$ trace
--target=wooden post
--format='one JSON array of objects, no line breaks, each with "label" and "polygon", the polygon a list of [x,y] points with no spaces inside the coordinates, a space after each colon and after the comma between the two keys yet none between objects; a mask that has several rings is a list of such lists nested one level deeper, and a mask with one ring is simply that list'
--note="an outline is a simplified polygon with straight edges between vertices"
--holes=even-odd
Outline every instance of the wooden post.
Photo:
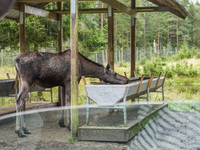
[{"label": "wooden post", "polygon": [[177,47],[175,47],[175,54],[177,54]]},{"label": "wooden post", "polygon": [[25,43],[26,45],[25,40],[25,12],[24,14],[25,8],[25,3],[19,3],[19,7],[20,13],[19,11],[20,15],[19,13],[20,21],[20,26],[19,24],[20,30],[19,34],[20,48],[20,54],[26,53],[25,52]]},{"label": "wooden post", "polygon": [[[57,23],[58,29],[58,40],[57,38],[58,42],[58,53],[62,52],[63,37],[63,29],[62,18],[62,14],[57,14],[57,21],[58,25]],[[61,106],[61,101],[62,95],[61,97],[62,93],[62,88],[60,85],[58,88],[58,105]],[[58,2],[57,4],[59,12],[60,11],[62,10],[62,2]]]},{"label": "wooden post", "polygon": [[112,7],[110,6],[108,6],[108,63],[110,64],[110,68],[114,70],[114,11]]},{"label": "wooden post", "polygon": [[165,45],[163,48],[163,56],[167,55],[165,53]]},{"label": "wooden post", "polygon": [[7,78],[10,79],[10,74],[8,73],[6,73]]},{"label": "wooden post", "polygon": [[98,63],[98,54],[96,52],[96,63]]},{"label": "wooden post", "polygon": [[176,46],[178,50],[178,42],[179,38],[178,40],[179,35],[178,37],[179,27],[178,23],[179,25],[178,21],[178,17],[177,15],[176,28]]},{"label": "wooden post", "polygon": [[[19,3],[19,24],[20,22],[19,29],[20,27],[19,36],[20,50],[20,54],[22,54],[26,52],[25,49],[26,42],[25,41],[25,3]],[[23,105],[23,109],[25,110],[26,100]]]},{"label": "wooden post", "polygon": [[102,63],[105,64],[105,59],[104,50],[102,50]]},{"label": "wooden post", "polygon": [[[136,66],[136,61],[135,57],[136,49],[135,34],[136,30],[136,18],[131,18],[131,77],[134,77],[134,73]],[[131,0],[131,7],[133,10],[136,6],[136,0]]]},{"label": "wooden post", "polygon": [[3,67],[3,50],[1,50],[1,67]]},{"label": "wooden post", "polygon": [[[78,80],[77,82],[78,76],[78,0],[71,0],[70,7],[70,38],[71,56],[71,106],[77,106],[78,104]],[[71,111],[71,134],[73,138],[77,138],[79,120],[78,111],[78,109],[76,108],[72,108]]]}]

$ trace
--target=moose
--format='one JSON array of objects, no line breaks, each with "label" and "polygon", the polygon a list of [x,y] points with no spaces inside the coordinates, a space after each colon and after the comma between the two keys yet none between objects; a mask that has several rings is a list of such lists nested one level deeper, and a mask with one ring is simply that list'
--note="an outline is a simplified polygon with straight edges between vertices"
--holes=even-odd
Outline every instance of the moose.
[{"label": "moose", "polygon": [[[71,71],[71,50],[67,50],[60,53],[36,52],[31,52],[25,53],[19,56],[15,60],[15,66],[20,85],[18,98],[16,100],[16,108],[18,113],[20,114],[21,111],[25,111],[23,105],[26,97],[30,89],[33,85],[45,88],[50,88],[56,86],[62,86],[62,105],[71,105],[71,83],[70,79]],[[80,53],[78,53],[78,84],[80,81],[82,76],[94,78],[98,78],[103,81],[114,84],[127,84],[129,80],[128,78],[117,73],[110,69],[109,63],[106,67],[102,65],[92,61]],[[23,137],[30,133],[25,124],[23,116],[21,115],[17,115],[16,122],[16,128],[15,132],[19,137]],[[61,118],[58,124],[62,127],[64,127],[64,114],[62,111]],[[70,128],[70,121],[69,121],[67,127]],[[68,119],[69,120],[69,116]]]}]

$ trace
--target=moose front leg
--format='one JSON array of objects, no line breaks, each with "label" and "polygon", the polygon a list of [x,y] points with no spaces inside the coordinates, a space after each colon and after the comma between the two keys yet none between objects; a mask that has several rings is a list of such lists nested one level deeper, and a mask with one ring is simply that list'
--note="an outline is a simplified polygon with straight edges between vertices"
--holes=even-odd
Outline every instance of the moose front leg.
[{"label": "moose front leg", "polygon": [[71,107],[71,90],[70,81],[69,83],[65,90],[65,101],[68,107],[67,110],[67,127],[70,131],[71,129],[71,112],[70,114],[71,110],[69,109],[71,109],[70,105]]},{"label": "moose front leg", "polygon": [[64,106],[66,105],[65,100],[65,87],[62,87],[62,91],[61,89],[62,93],[61,96],[62,94],[61,101],[61,108],[62,106],[61,114],[61,118],[58,124],[59,124],[60,127],[66,127],[64,123]]},{"label": "moose front leg", "polygon": [[64,110],[64,106],[67,106],[65,105],[69,106],[71,105],[70,101],[70,99],[71,101],[70,96],[71,98],[70,93],[71,95],[70,90],[70,83],[68,84],[66,85],[68,86],[62,87],[62,102],[61,104],[63,108],[61,114],[61,118],[58,124],[59,124],[60,127],[67,127],[70,131],[70,124],[71,126],[70,121],[70,110],[71,109],[67,108],[67,118],[66,116],[67,120],[67,126],[65,126],[64,120],[65,116],[64,113],[65,115]]}]

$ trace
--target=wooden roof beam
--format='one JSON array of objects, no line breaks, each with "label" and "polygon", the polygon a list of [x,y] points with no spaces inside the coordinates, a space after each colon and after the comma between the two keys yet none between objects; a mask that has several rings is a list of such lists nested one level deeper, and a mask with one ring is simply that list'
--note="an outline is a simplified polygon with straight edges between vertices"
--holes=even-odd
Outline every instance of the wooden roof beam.
[{"label": "wooden roof beam", "polygon": [[[27,5],[25,5],[25,13],[31,15],[35,15],[48,18],[50,19],[57,20],[57,14],[54,13],[46,10],[42,9]],[[17,2],[13,7],[13,9],[19,10],[19,6]],[[42,7],[47,4],[45,3],[44,3],[40,5]]]},{"label": "wooden roof beam", "polygon": [[137,14],[136,10],[134,10],[129,7],[128,7],[125,5],[121,3],[116,0],[99,0],[102,2],[114,8],[115,9],[119,10],[123,13],[125,13],[129,15],[134,18],[137,18]]},{"label": "wooden roof beam", "polygon": [[[31,3],[43,3],[56,2],[70,2],[70,0],[17,0],[17,2],[22,3],[20,2]],[[96,1],[94,0],[77,0],[80,1]]]},{"label": "wooden roof beam", "polygon": [[[169,8],[167,7],[138,7],[132,10],[135,10],[137,12],[158,12],[165,11],[169,11]],[[95,8],[91,9],[79,9],[79,14],[85,14],[100,13],[108,13],[108,9],[106,8]],[[54,10],[50,10],[48,11],[53,12],[59,14],[69,14],[70,12],[70,10],[64,10],[60,11]],[[114,13],[120,13],[121,11],[116,9],[115,8]]]},{"label": "wooden roof beam", "polygon": [[25,13],[27,14],[36,15],[42,17],[49,18],[50,19],[57,20],[57,15],[55,13],[48,11],[47,11],[43,9],[37,8],[27,5],[25,5]]}]

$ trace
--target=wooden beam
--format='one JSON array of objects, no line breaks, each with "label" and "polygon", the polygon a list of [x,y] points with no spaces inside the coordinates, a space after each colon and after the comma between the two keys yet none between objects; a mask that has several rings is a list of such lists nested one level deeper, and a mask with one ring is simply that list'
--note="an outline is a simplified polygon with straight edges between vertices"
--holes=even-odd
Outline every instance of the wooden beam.
[{"label": "wooden beam", "polygon": [[109,64],[111,69],[114,70],[114,12],[112,7],[110,5],[108,8],[108,62]]},{"label": "wooden beam", "polygon": [[101,1],[106,4],[107,4],[112,7],[116,9],[121,11],[123,13],[130,15],[130,16],[135,18],[137,15],[137,14],[136,10],[134,10],[129,7],[128,7],[125,5],[121,3],[116,0],[99,0]]},{"label": "wooden beam", "polygon": [[[20,2],[29,3],[40,3],[53,2],[70,2],[70,0],[17,0],[17,2],[22,3]],[[96,1],[94,0],[77,0],[80,1]]]},{"label": "wooden beam", "polygon": [[25,13],[33,15],[35,15],[48,18],[52,19],[57,20],[57,15],[55,13],[51,12],[38,8],[33,7],[28,5],[25,5]]},{"label": "wooden beam", "polygon": [[[136,29],[136,18],[133,18],[132,16],[131,21],[131,77],[135,77],[136,59],[136,55],[135,57],[136,53],[136,42],[135,38],[136,34],[135,35]],[[137,1],[133,0],[131,2],[131,8],[134,9],[135,9],[136,3],[136,2]]]},{"label": "wooden beam", "polygon": [[172,6],[184,16],[186,17],[187,15],[185,11],[183,11],[183,9],[181,7],[182,4],[179,3],[174,1],[175,0],[167,0]]},{"label": "wooden beam", "polygon": [[20,48],[20,54],[26,53],[25,52],[25,4],[24,3],[20,3],[19,9],[20,13],[19,11],[20,21],[19,20],[20,24],[19,26],[20,28],[19,36]]},{"label": "wooden beam", "polygon": [[[63,37],[63,25],[62,18],[62,14],[57,14],[57,18],[58,24],[57,23],[58,29],[58,53],[62,52]],[[58,102],[59,106],[61,106],[61,102],[62,96],[61,97],[62,93],[62,88],[60,85],[58,88]],[[62,2],[58,2],[57,4],[59,12],[60,11],[62,10]]]},{"label": "wooden beam", "polygon": [[[70,7],[70,38],[71,56],[71,106],[77,106],[78,104],[78,0],[71,0]],[[73,138],[77,138],[79,120],[78,111],[78,109],[76,108],[72,108],[71,111],[71,134]]]},{"label": "wooden beam", "polygon": [[[156,12],[163,11],[167,11],[170,9],[167,7],[138,7],[132,10],[135,10],[137,12]],[[89,9],[80,9],[78,10],[79,14],[86,14],[101,13],[108,13],[108,9],[106,8],[91,8]],[[70,10],[61,10],[63,11],[55,10],[48,10],[48,11],[59,14],[70,14]],[[116,9],[113,9],[114,13],[121,13],[121,11]]]}]

